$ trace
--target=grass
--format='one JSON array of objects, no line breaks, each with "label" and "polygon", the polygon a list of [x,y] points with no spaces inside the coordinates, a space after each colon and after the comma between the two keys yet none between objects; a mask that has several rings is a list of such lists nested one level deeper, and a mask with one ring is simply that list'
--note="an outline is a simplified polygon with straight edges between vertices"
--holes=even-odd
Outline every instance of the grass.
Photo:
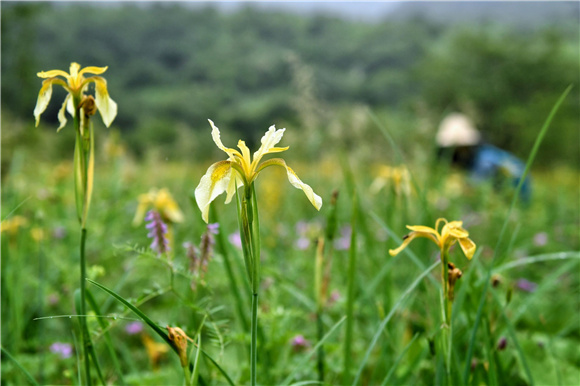
[{"label": "grass", "polygon": [[[379,117],[370,114],[378,137],[395,156],[388,158],[377,155],[375,163],[405,164],[411,175],[412,194],[398,197],[391,185],[376,194],[369,189],[376,175],[366,162],[338,150],[313,161],[287,160],[326,202],[318,214],[299,191],[292,189],[282,172],[269,171],[255,183],[260,207],[261,259],[257,373],[259,384],[321,384],[317,354],[324,352],[324,384],[469,384],[575,384],[580,376],[579,334],[580,254],[577,170],[562,168],[546,171],[531,164],[540,142],[533,149],[528,168],[533,176],[533,200],[526,206],[510,201],[514,191],[495,191],[490,185],[472,183],[469,178],[443,164],[417,162],[398,145],[404,137],[388,130]],[[166,351],[153,358],[142,341],[145,334],[156,343],[173,347],[164,326],[180,326],[192,339],[188,345],[191,384],[246,384],[250,383],[249,285],[242,250],[228,240],[238,227],[235,207],[217,199],[210,218],[219,219],[220,227],[216,248],[203,280],[191,273],[183,242],[198,243],[206,227],[191,196],[207,164],[160,162],[152,158],[138,164],[125,154],[111,160],[97,153],[90,233],[86,246],[88,299],[87,322],[105,384],[184,384],[178,356]],[[2,185],[3,222],[20,214],[28,222],[14,232],[2,232],[2,384],[79,384],[80,332],[72,301],[78,284],[78,224],[75,215],[72,173],[66,173],[69,162],[50,163],[22,148],[16,149]],[[438,342],[440,335],[440,276],[437,253],[429,241],[415,241],[397,257],[388,256],[387,250],[400,244],[407,224],[432,226],[436,217],[461,220],[479,249],[470,262],[455,247],[449,259],[464,272],[454,291],[452,348],[449,375]],[[138,196],[155,186],[169,188],[185,215],[185,223],[175,225],[174,257],[170,262],[149,250],[145,227],[131,227]],[[336,229],[327,300],[321,311],[314,282],[318,239],[324,236],[333,190],[341,191],[336,206]],[[49,349],[55,341],[74,345],[72,356],[65,358]],[[136,320],[142,320],[145,330],[132,336],[125,328]],[[537,284],[531,293],[521,286],[521,278]],[[298,247],[296,241],[303,233],[310,243]],[[299,334],[307,340],[303,346],[292,344]],[[339,246],[340,237],[350,241],[350,249]],[[497,346],[502,337],[508,342],[504,349]],[[551,135],[546,126],[541,135]],[[350,225],[351,233],[340,233]]]}]

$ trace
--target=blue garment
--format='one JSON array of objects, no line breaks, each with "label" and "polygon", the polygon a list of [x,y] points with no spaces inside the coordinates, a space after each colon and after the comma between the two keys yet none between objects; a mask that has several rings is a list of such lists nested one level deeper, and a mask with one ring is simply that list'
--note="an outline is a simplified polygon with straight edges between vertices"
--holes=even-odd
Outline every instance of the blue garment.
[{"label": "blue garment", "polygon": [[[477,145],[471,169],[472,177],[477,180],[486,180],[490,179],[499,180],[503,178],[511,179],[513,184],[514,188],[518,185],[525,169],[525,164],[519,159],[511,153],[488,144]],[[523,184],[520,195],[523,201],[529,201],[531,194],[531,180],[528,176]]]}]

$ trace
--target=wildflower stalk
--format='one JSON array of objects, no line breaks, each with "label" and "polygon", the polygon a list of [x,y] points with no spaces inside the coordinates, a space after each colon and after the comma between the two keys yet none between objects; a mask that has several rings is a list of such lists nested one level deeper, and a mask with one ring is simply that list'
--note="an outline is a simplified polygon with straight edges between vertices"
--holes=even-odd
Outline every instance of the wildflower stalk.
[{"label": "wildflower stalk", "polygon": [[356,222],[358,214],[358,205],[356,192],[353,192],[353,198],[351,225],[351,237],[349,254],[348,275],[348,282],[347,305],[346,313],[347,317],[344,351],[344,355],[343,384],[349,384],[350,372],[352,361],[352,338],[354,323],[355,278],[357,253],[356,248],[356,239],[357,233],[356,226]]},{"label": "wildflower stalk", "polygon": [[[315,296],[317,303],[317,310],[316,314],[317,326],[317,333],[318,343],[324,338],[324,325],[322,320],[324,309],[328,296],[328,290],[333,249],[333,243],[337,227],[337,205],[338,191],[336,190],[332,193],[331,204],[331,208],[327,220],[325,236],[319,238],[317,246],[315,266]],[[325,365],[324,367],[325,355],[324,346],[320,344],[317,354],[317,363],[318,379],[320,383],[324,383],[324,379]]]},{"label": "wildflower stalk", "polygon": [[260,241],[258,213],[256,195],[253,182],[250,186],[245,186],[241,200],[238,193],[236,191],[241,238],[245,263],[251,285],[251,319],[250,370],[251,386],[256,385],[257,377],[257,346],[258,324],[258,307],[259,285]]},{"label": "wildflower stalk", "polygon": [[441,261],[443,294],[442,311],[443,324],[442,329],[442,341],[444,357],[444,361],[446,366],[447,375],[450,376],[451,350],[451,341],[452,331],[451,322],[452,302],[449,291],[448,252],[445,247],[441,249]]},{"label": "wildflower stalk", "polygon": [[89,358],[90,336],[86,320],[86,287],[85,283],[86,273],[86,261],[85,250],[87,231],[86,226],[86,222],[92,189],[92,182],[94,161],[93,150],[94,145],[91,126],[88,117],[81,124],[81,114],[84,114],[81,104],[80,98],[74,97],[73,101],[75,108],[74,124],[76,131],[76,139],[74,155],[75,167],[75,187],[77,212],[81,227],[80,252],[80,311],[81,339],[83,347],[83,353],[85,376],[85,381],[87,385],[91,385],[91,372]]}]

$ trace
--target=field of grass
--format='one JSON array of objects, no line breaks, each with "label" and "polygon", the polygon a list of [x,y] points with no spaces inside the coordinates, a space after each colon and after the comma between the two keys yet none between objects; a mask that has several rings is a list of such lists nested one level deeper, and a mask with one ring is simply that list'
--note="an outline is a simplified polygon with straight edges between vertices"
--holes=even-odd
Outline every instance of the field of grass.
[{"label": "field of grass", "polygon": [[[296,139],[283,157],[325,202],[319,212],[289,183],[283,169],[267,168],[255,183],[260,221],[261,255],[257,380],[261,385],[310,384],[394,385],[399,384],[505,384],[571,385],[580,383],[580,314],[578,170],[562,167],[547,169],[532,165],[533,191],[531,202],[511,204],[515,189],[497,190],[489,183],[475,183],[468,176],[429,155],[419,160],[375,118],[374,146],[382,147],[388,156],[374,155],[373,160],[338,146],[308,160],[292,154],[301,144]],[[191,245],[198,246],[207,227],[195,202],[194,190],[209,165],[225,156],[193,164],[169,161],[153,155],[137,161],[124,150],[122,140],[101,130],[95,169],[95,185],[87,227],[88,327],[102,374],[92,364],[93,383],[144,385],[185,384],[179,359],[158,332],[167,334],[166,326],[179,327],[191,338],[187,351],[195,385],[250,384],[250,290],[242,250],[236,240],[238,221],[235,202],[225,206],[223,195],[213,202],[209,221],[220,225],[205,272],[192,265]],[[25,147],[15,147],[2,177],[2,385],[82,383],[82,346],[74,294],[79,285],[79,224],[76,216],[72,161],[48,161]],[[409,225],[433,226],[439,217],[461,221],[478,249],[470,261],[455,244],[448,258],[464,273],[455,285],[451,329],[442,328],[441,272],[438,247],[428,239],[415,239],[403,252],[392,258],[387,251],[400,245]],[[167,188],[183,213],[183,222],[174,224],[171,252],[161,255],[150,249],[145,224],[133,225],[139,195],[153,188]],[[408,170],[410,178],[376,180],[387,163]],[[106,287],[143,313],[138,314],[102,288]],[[443,336],[450,330],[450,347],[446,351]],[[72,135],[72,128],[65,129],[56,140]]]}]

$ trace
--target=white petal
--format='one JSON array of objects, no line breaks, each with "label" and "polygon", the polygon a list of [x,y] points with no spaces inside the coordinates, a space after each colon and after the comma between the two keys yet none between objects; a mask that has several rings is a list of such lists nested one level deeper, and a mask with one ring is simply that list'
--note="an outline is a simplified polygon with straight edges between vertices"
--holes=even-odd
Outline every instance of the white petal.
[{"label": "white petal", "polygon": [[58,127],[57,132],[58,132],[66,125],[67,121],[65,114],[66,109],[70,99],[72,99],[71,95],[67,93],[67,95],[58,114],[58,119],[60,123],[60,126]]},{"label": "white petal", "polygon": [[[253,162],[257,164],[264,155],[269,153],[274,148],[276,144],[280,142],[283,136],[285,129],[276,130],[274,125],[272,125],[262,138],[260,148],[254,153],[254,157]],[[276,151],[281,151],[280,149]]]},{"label": "white petal", "polygon": [[95,100],[97,107],[106,126],[109,127],[115,118],[117,114],[117,104],[110,97],[108,93],[107,86],[105,79],[99,77],[95,77],[95,92],[96,98]]},{"label": "white petal", "polygon": [[275,165],[281,166],[286,169],[288,178],[290,183],[295,187],[302,190],[305,194],[314,207],[319,211],[322,205],[322,200],[320,196],[313,192],[312,188],[308,185],[302,182],[293,170],[287,165],[283,159],[279,158],[274,158],[261,163],[257,170],[257,174],[267,167]]},{"label": "white petal", "polygon": [[233,161],[233,149],[227,148],[224,146],[221,140],[220,132],[219,130],[212,120],[208,119],[209,122],[212,128],[212,137],[214,142],[220,149],[228,154],[232,159]]},{"label": "white petal", "polygon": [[313,192],[312,188],[308,185],[302,182],[291,168],[285,165],[287,170],[287,175],[290,182],[293,186],[299,189],[302,189],[310,201],[317,210],[321,210],[320,209],[322,205],[322,200],[320,196]]},{"label": "white petal", "polygon": [[212,201],[218,196],[224,192],[228,191],[228,198],[231,192],[229,188],[232,172],[231,161],[226,160],[215,163],[210,166],[205,174],[201,179],[199,184],[195,190],[195,195],[196,201],[202,213],[202,217],[205,222],[208,223],[209,207]]},{"label": "white petal", "polygon": [[34,114],[36,121],[36,127],[39,124],[40,116],[46,109],[51,98],[52,92],[52,82],[49,78],[49,80],[44,81],[38,96],[37,102],[34,110]]}]

